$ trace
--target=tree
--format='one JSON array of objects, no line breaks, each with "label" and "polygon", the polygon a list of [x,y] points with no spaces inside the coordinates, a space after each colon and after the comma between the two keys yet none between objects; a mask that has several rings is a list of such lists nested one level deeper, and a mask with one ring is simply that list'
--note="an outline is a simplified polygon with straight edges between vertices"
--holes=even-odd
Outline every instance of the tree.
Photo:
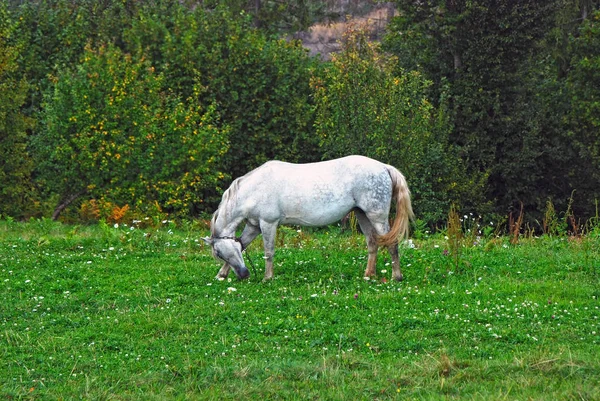
[{"label": "tree", "polygon": [[327,1],[301,0],[289,1],[267,0],[214,0],[202,2],[206,9],[212,9],[224,6],[228,8],[232,15],[246,14],[252,17],[252,26],[270,34],[291,33],[301,30],[305,30],[313,23],[327,12]]},{"label": "tree", "polygon": [[[208,11],[199,7],[191,12],[166,3],[159,15],[151,9],[143,10],[131,29],[129,48],[133,54],[146,57],[165,77],[171,88],[182,98],[194,97],[201,104],[213,104],[223,123],[229,127],[230,148],[223,160],[225,170],[233,177],[240,176],[268,160],[277,158],[289,161],[313,161],[318,159],[317,145],[312,127],[313,117],[310,82],[311,77],[318,68],[317,60],[310,58],[298,42],[270,38],[264,32],[253,27],[251,17],[234,15],[224,6]],[[194,86],[200,90],[193,92]]]},{"label": "tree", "polygon": [[46,93],[41,121],[42,129],[33,142],[41,181],[49,192],[60,195],[53,217],[55,219],[73,201],[84,194],[89,198],[105,198],[117,204],[130,204],[141,210],[156,202],[165,211],[186,215],[196,213],[200,204],[208,199],[224,176],[220,167],[220,159],[227,149],[227,130],[219,127],[218,120],[212,109],[204,109],[194,101],[185,102],[167,91],[162,75],[155,73],[154,68],[143,60],[137,61],[114,46],[107,45],[97,49],[87,48],[79,65],[75,68],[64,71],[54,79],[54,87]]},{"label": "tree", "polygon": [[428,98],[430,83],[420,72],[395,71],[394,59],[381,53],[376,45],[369,42],[365,30],[352,26],[345,35],[342,52],[335,56],[323,80],[315,79],[313,83],[317,102],[316,126],[324,157],[329,158],[357,154],[369,156],[398,167],[406,176],[415,198],[415,208],[423,219],[433,224],[440,222],[451,202],[459,199],[477,199],[477,191],[481,189],[481,184],[466,176],[463,166],[456,156],[455,149],[449,145],[447,135],[450,127],[445,108],[446,102],[442,99],[437,109]]},{"label": "tree", "polygon": [[451,118],[454,127],[449,140],[458,147],[470,173],[487,175],[487,198],[494,200],[496,211],[503,214],[516,203],[524,202],[528,210],[537,208],[536,187],[539,178],[537,174],[545,168],[541,158],[544,152],[544,138],[536,121],[531,121],[532,108],[531,99],[536,90],[529,85],[526,76],[537,44],[551,26],[555,2],[532,0],[516,2],[508,0],[489,1],[440,0],[412,1],[402,0],[397,2],[401,17],[394,19],[385,47],[399,56],[401,66],[420,69],[434,84],[435,93],[439,93],[443,82],[448,82]]},{"label": "tree", "polygon": [[19,61],[20,71],[27,79],[30,93],[27,100],[26,111],[32,117],[40,109],[44,91],[51,85],[47,76],[54,75],[64,68],[69,68],[78,63],[86,45],[97,46],[104,43],[112,43],[122,48],[124,31],[130,26],[133,16],[137,14],[138,2],[133,0],[115,1],[80,0],[76,1],[64,0],[40,0],[22,2],[13,6],[16,22],[15,33],[26,45],[22,49]]},{"label": "tree", "polygon": [[24,115],[21,109],[25,101],[28,89],[27,84],[18,74],[18,65],[17,61],[21,51],[20,45],[14,35],[14,23],[4,3],[0,3],[0,184],[0,215],[16,217],[20,218],[25,216],[28,210],[32,209],[32,193],[33,187],[31,181],[32,162],[27,150],[27,131],[31,126],[31,120]]},{"label": "tree", "polygon": [[582,24],[576,35],[570,35],[570,67],[566,77],[566,87],[570,102],[570,110],[566,116],[568,128],[568,136],[574,149],[575,154],[570,166],[569,174],[574,182],[574,189],[579,192],[575,196],[587,201],[583,211],[588,215],[593,215],[593,201],[600,199],[600,11],[595,11]]}]

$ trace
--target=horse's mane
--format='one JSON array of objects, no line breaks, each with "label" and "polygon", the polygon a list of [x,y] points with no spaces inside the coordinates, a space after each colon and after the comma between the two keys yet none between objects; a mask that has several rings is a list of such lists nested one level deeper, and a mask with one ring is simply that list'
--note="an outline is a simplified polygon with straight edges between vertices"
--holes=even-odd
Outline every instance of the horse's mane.
[{"label": "horse's mane", "polygon": [[230,217],[232,212],[236,205],[237,201],[237,197],[239,190],[240,184],[244,179],[256,170],[253,170],[245,175],[237,178],[231,184],[227,190],[223,194],[222,199],[217,209],[212,216],[210,228],[211,232],[211,236],[215,236],[215,224],[217,219],[219,215],[224,214],[226,220]]},{"label": "horse's mane", "polygon": [[239,177],[233,181],[229,188],[223,193],[222,199],[217,209],[214,213],[211,220],[211,236],[215,236],[215,224],[217,219],[220,214],[224,214],[225,218],[229,216],[233,207],[235,206],[235,202],[237,195],[239,187],[240,180],[244,177]]}]

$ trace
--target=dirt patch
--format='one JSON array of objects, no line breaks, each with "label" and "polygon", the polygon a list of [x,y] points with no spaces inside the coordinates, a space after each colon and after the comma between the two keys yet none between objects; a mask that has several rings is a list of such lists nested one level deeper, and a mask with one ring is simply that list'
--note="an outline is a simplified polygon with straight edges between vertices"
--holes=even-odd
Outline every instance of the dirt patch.
[{"label": "dirt patch", "polygon": [[310,55],[315,56],[320,55],[323,60],[327,60],[331,59],[331,55],[340,51],[343,35],[351,25],[365,27],[369,32],[371,39],[375,41],[380,40],[385,31],[387,25],[393,16],[398,15],[392,3],[382,3],[366,14],[361,16],[351,15],[345,16],[341,20],[333,22],[325,22],[314,24],[306,31],[297,32],[293,37],[300,40],[309,51]]}]

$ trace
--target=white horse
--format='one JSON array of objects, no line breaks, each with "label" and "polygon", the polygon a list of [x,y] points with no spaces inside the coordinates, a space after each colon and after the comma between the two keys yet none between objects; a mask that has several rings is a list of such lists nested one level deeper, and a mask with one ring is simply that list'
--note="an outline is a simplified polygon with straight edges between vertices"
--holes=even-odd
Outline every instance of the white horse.
[{"label": "white horse", "polygon": [[[409,221],[413,216],[409,190],[404,176],[394,167],[363,156],[350,156],[339,159],[309,164],[294,164],[278,161],[270,161],[234,181],[224,193],[220,204],[211,221],[211,237],[202,238],[211,248],[215,257],[222,259],[225,263],[218,273],[217,278],[227,278],[231,266],[240,280],[250,276],[241,253],[260,232],[263,236],[265,259],[265,280],[272,278],[274,250],[277,227],[281,224],[308,226],[324,226],[340,220],[351,211],[355,212],[360,228],[366,237],[368,249],[368,259],[365,277],[374,276],[376,272],[376,259],[379,246],[386,246],[392,258],[393,278],[398,281],[402,280],[398,251],[398,237],[408,237]],[[388,220],[392,199],[396,200],[396,215],[391,228]],[[247,223],[240,237],[236,237],[236,229],[243,222]]]}]

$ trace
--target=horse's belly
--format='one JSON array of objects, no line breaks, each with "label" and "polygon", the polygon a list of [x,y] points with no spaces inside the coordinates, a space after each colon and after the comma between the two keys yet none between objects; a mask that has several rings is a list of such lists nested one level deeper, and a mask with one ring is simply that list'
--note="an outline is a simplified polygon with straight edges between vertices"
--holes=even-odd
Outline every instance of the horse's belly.
[{"label": "horse's belly", "polygon": [[327,216],[306,215],[302,216],[284,216],[280,223],[286,225],[292,225],[309,226],[316,227],[325,226],[336,222],[342,219],[346,214],[337,215],[333,219],[331,215]]},{"label": "horse's belly", "polygon": [[316,202],[318,203],[308,202],[303,202],[297,203],[292,207],[283,208],[282,212],[281,224],[309,226],[322,226],[334,223],[342,219],[346,214],[352,210],[354,206],[353,202],[349,201],[348,202],[326,203]]}]

